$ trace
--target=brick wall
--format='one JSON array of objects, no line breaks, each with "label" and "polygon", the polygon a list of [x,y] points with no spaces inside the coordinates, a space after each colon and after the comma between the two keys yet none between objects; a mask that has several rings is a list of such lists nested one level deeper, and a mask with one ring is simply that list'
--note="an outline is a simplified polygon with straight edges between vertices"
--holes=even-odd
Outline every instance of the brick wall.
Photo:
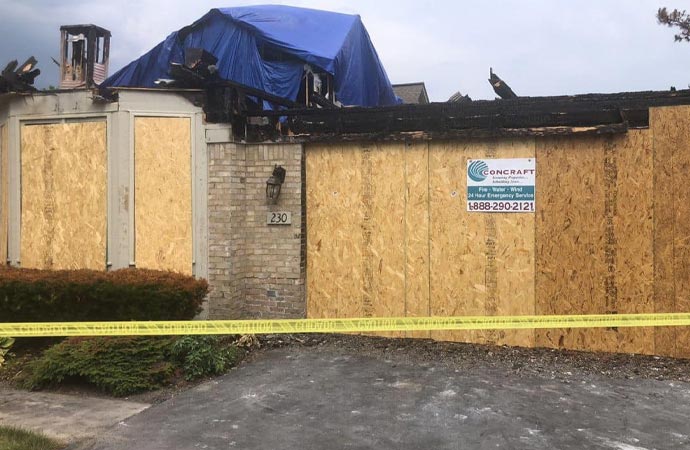
[{"label": "brick wall", "polygon": [[[302,165],[303,152],[300,145],[269,144],[263,145],[228,144],[209,144],[209,201],[208,205],[209,223],[209,281],[212,287],[209,302],[209,318],[304,317],[306,313],[304,253],[306,242],[303,238]],[[266,182],[276,163],[286,168],[286,177],[277,205],[269,204],[265,197]],[[269,211],[291,211],[292,225],[266,226],[266,216]]]}]

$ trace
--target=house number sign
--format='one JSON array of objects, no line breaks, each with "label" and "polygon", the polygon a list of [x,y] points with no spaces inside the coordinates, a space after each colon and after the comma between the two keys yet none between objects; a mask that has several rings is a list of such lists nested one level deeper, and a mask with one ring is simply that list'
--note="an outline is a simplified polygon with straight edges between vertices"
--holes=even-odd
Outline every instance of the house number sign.
[{"label": "house number sign", "polygon": [[273,212],[267,212],[267,225],[291,225],[291,212],[287,211],[277,211]]}]

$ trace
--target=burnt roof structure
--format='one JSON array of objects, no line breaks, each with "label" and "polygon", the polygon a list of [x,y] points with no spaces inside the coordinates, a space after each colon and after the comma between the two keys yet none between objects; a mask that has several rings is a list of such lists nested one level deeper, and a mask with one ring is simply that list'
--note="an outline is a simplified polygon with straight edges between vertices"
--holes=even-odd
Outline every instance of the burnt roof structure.
[{"label": "burnt roof structure", "polygon": [[[269,125],[265,127],[248,127],[248,139],[283,139],[301,141],[395,140],[492,137],[511,136],[538,136],[584,134],[594,135],[624,133],[630,128],[649,127],[649,108],[654,107],[690,104],[690,90],[673,91],[653,91],[542,97],[524,97],[456,103],[433,103],[425,105],[401,105],[372,108],[312,109],[291,109],[273,112],[265,111],[256,115],[268,118]],[[282,129],[284,137],[264,133],[274,128],[278,117],[283,117]]]},{"label": "burnt roof structure", "polygon": [[[360,16],[280,5],[259,5],[253,6],[213,9],[192,24],[170,34],[164,41],[105,80],[101,87],[156,87],[156,80],[169,78],[171,64],[183,64],[187,49],[202,49],[216,58],[215,71],[219,79],[242,85],[288,101],[296,101],[303,85],[309,84],[308,91],[319,91],[318,85],[328,84],[329,77],[333,77],[335,99],[329,99],[344,105],[376,106],[397,104],[389,79],[366,30]],[[305,83],[305,74],[317,74],[317,79]]]},{"label": "burnt roof structure", "polygon": [[61,34],[60,45],[60,76],[59,85],[61,89],[92,88],[100,84],[106,79],[108,71],[111,31],[92,24],[80,24],[78,25],[64,25],[60,27]]},{"label": "burnt roof structure", "polygon": [[93,31],[100,36],[106,37],[111,37],[111,32],[105,28],[92,24],[79,24],[75,25],[64,25],[60,27],[60,31],[65,31],[71,34],[87,34]]}]

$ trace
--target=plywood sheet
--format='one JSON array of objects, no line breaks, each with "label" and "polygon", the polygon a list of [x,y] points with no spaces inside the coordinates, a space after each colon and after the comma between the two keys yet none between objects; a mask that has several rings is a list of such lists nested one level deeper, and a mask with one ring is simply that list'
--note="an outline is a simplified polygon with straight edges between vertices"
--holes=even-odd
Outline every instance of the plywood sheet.
[{"label": "plywood sheet", "polygon": [[135,158],[135,258],[137,267],[161,270],[168,270],[188,274],[192,274],[192,266],[191,145],[191,126],[189,118],[136,117],[134,122]]},{"label": "plywood sheet", "polygon": [[[653,241],[654,263],[654,302],[655,312],[664,313],[676,311],[676,305],[674,259],[674,211],[676,203],[673,163],[674,150],[680,143],[682,131],[678,127],[683,125],[678,113],[678,107],[650,108],[650,131],[653,139],[654,189],[654,232]],[[655,352],[664,355],[672,355],[676,353],[678,327],[656,327],[655,332]]]},{"label": "plywood sheet", "polygon": [[[403,317],[406,312],[406,268],[405,259],[406,251],[405,244],[406,218],[405,195],[405,143],[380,143],[371,149],[371,175],[369,179],[371,186],[370,207],[365,207],[365,213],[369,212],[371,223],[370,261],[371,267],[366,270],[371,270],[373,275],[371,288],[373,300],[372,315],[376,317]],[[380,334],[387,336],[404,336],[404,332],[388,332]]]},{"label": "plywood sheet", "polygon": [[8,153],[9,151],[7,126],[3,123],[0,127],[0,265],[5,265],[8,257],[8,225],[9,221],[8,204],[8,192],[9,186],[8,177],[9,173],[8,166]]},{"label": "plywood sheet", "polygon": [[[385,144],[307,147],[307,193],[308,231],[307,284],[309,317],[397,317],[409,315],[427,316],[428,312],[428,238],[426,145],[413,149],[402,143]],[[404,332],[379,333],[388,336],[403,336]]]},{"label": "plywood sheet", "polygon": [[[675,195],[673,248],[674,256],[675,306],[676,312],[690,312],[690,189],[688,189],[688,175],[690,171],[690,107],[684,106],[676,109],[678,144],[674,149],[673,160],[673,195]],[[673,356],[686,358],[690,358],[690,327],[680,327],[677,332],[677,343],[676,350]]]},{"label": "plywood sheet", "polygon": [[[503,213],[488,216],[496,219],[496,260],[497,280],[495,307],[495,315],[511,316],[516,315],[529,315],[535,313],[535,213]],[[497,141],[495,151],[487,150],[486,155],[494,154],[498,158],[535,158],[535,143],[534,139]],[[534,330],[508,330],[494,332],[488,336],[498,344],[534,346]],[[539,201],[537,196],[536,201],[537,206]]]},{"label": "plywood sheet", "polygon": [[[431,142],[429,150],[430,223],[430,311],[433,316],[500,315],[532,314],[535,309],[534,298],[534,214],[470,213],[466,211],[466,159],[534,157],[534,139],[515,140],[452,142]],[[509,330],[505,331],[431,332],[434,339],[531,346],[534,341],[532,330]]]},{"label": "plywood sheet", "polygon": [[[650,130],[631,130],[625,135],[612,139],[617,161],[617,193],[614,214],[615,276],[615,292],[617,296],[615,306],[617,313],[654,313],[654,249],[653,245],[654,227],[654,169],[652,140]],[[655,353],[653,328],[644,327],[640,328],[620,328],[609,334],[616,337],[609,342],[616,347],[610,351],[644,354]]]},{"label": "plywood sheet", "polygon": [[[660,141],[647,130],[632,130],[624,136],[469,141],[366,145],[312,146],[307,148],[308,273],[309,317],[398,316],[429,316],[624,313],[690,310],[690,275],[681,280],[675,275],[689,268],[690,211],[676,205],[672,195],[660,196],[661,189],[676,193],[683,191],[682,176],[690,167],[690,153],[683,145],[682,130],[690,128],[680,123]],[[409,336],[472,342],[642,353],[681,354],[663,329],[624,328],[610,329],[536,330],[410,333]],[[466,212],[466,162],[468,158],[513,158],[537,157],[536,214],[484,214]],[[666,119],[670,124],[690,120],[690,109]],[[671,188],[659,188],[662,179],[673,182]],[[671,168],[660,170],[662,160]],[[683,205],[690,205],[690,198],[682,198]],[[672,336],[685,339],[677,330]]]},{"label": "plywood sheet", "polygon": [[[537,208],[537,257],[536,261],[537,273],[536,286],[537,314],[582,314],[602,310],[591,306],[600,304],[604,297],[603,248],[604,221],[602,144],[596,139],[565,139],[546,139],[537,141],[537,197],[539,201]],[[559,329],[555,330],[536,330],[536,346],[583,348],[589,343],[583,341],[590,330]]]},{"label": "plywood sheet", "polygon": [[[654,108],[650,110],[650,124],[654,141],[655,183],[655,203],[654,207],[655,221],[655,304],[657,312],[690,312],[690,211],[687,174],[690,169],[690,106],[678,106],[676,107]],[[674,328],[656,328],[656,351],[660,354],[682,357],[690,357],[690,329],[678,327]]]},{"label": "plywood sheet", "polygon": [[[485,243],[482,214],[471,216],[466,212],[466,159],[471,158],[479,158],[484,156],[483,149],[471,144],[463,144],[451,142],[431,142],[429,148],[429,181],[430,260],[430,312],[432,316],[484,315],[486,292],[484,268],[486,264],[483,245]],[[460,332],[441,331],[430,333],[434,339],[470,342],[484,342],[479,331]]]},{"label": "plywood sheet", "polygon": [[106,269],[106,182],[106,123],[102,121],[90,122],[32,125],[22,125],[21,130],[21,267],[56,269]]},{"label": "plywood sheet", "polygon": [[360,146],[350,145],[307,146],[306,151],[307,231],[307,317],[315,318],[363,317],[363,304],[370,299],[370,293],[363,290],[363,264],[364,236],[362,226],[364,219],[362,204],[362,152]]},{"label": "plywood sheet", "polygon": [[[405,317],[426,317],[430,315],[429,284],[430,269],[429,262],[430,243],[429,238],[429,173],[428,169],[429,155],[428,142],[408,143],[404,152],[405,172],[405,306]],[[407,337],[430,338],[430,331],[407,332]]]},{"label": "plywood sheet", "polygon": [[[632,131],[624,136],[589,138],[556,138],[540,139],[537,143],[537,196],[540,200],[537,213],[537,314],[588,314],[642,312],[652,312],[653,255],[652,174],[651,142],[646,131]],[[578,349],[651,353],[654,348],[652,330],[643,328],[574,329],[537,330],[537,345]]]}]

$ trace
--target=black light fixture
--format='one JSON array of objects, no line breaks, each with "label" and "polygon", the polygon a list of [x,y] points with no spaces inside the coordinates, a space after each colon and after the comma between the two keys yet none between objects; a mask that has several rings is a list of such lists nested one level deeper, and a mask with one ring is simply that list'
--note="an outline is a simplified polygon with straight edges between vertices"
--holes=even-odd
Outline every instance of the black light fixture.
[{"label": "black light fixture", "polygon": [[272,203],[276,203],[281,191],[282,184],[283,184],[285,179],[286,171],[282,166],[275,165],[272,174],[268,179],[266,183],[266,196],[268,200]]}]

